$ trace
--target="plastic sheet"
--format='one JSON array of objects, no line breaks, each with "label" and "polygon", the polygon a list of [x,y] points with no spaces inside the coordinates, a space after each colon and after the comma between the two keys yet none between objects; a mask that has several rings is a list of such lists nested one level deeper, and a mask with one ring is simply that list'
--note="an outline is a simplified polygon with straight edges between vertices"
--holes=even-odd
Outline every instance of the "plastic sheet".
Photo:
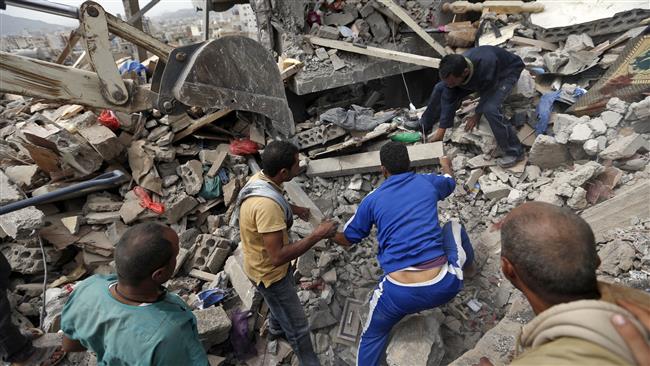
[{"label": "plastic sheet", "polygon": [[239,156],[247,155],[256,154],[259,148],[256,143],[249,139],[239,139],[237,140],[232,140],[230,144],[230,152],[235,155],[241,155]]},{"label": "plastic sheet", "polygon": [[141,206],[150,210],[155,213],[160,215],[165,212],[165,208],[164,204],[158,202],[154,202],[151,198],[146,190],[139,186],[134,187],[134,192],[140,200],[140,204]]},{"label": "plastic sheet", "polygon": [[98,122],[108,128],[114,131],[120,128],[120,123],[117,117],[114,113],[113,111],[106,109],[104,110],[103,110],[98,118]]}]

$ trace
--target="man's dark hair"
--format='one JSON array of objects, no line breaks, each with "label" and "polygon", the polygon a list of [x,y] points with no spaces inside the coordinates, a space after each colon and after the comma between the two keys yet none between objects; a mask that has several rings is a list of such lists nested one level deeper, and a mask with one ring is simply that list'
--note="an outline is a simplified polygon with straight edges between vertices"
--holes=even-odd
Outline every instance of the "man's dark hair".
[{"label": "man's dark hair", "polygon": [[278,174],[283,169],[291,169],[291,168],[295,162],[296,157],[295,156],[299,150],[295,145],[287,141],[273,141],[266,146],[261,156],[264,173],[268,176],[272,177]]},{"label": "man's dark hair", "polygon": [[117,273],[119,280],[131,285],[137,285],[150,276],[153,272],[169,263],[172,258],[173,252],[172,243],[165,238],[165,234],[170,228],[164,225],[152,222],[147,222],[136,225],[128,229],[122,236],[115,247],[114,257]]},{"label": "man's dark hair", "polygon": [[591,299],[600,297],[597,285],[596,270],[600,263],[596,248],[594,235],[589,225],[580,217],[568,209],[541,202],[530,202],[516,208],[505,219],[501,229],[501,255],[509,260],[515,268],[522,281],[533,291],[549,303],[555,304],[583,299]]},{"label": "man's dark hair", "polygon": [[462,76],[463,71],[468,67],[465,57],[461,55],[457,54],[448,54],[443,57],[440,62],[439,67],[439,74],[440,78],[446,78],[450,75],[458,77]]},{"label": "man's dark hair", "polygon": [[406,146],[398,142],[390,141],[380,148],[380,159],[381,165],[385,167],[391,175],[400,174],[409,171],[410,167],[410,160]]}]

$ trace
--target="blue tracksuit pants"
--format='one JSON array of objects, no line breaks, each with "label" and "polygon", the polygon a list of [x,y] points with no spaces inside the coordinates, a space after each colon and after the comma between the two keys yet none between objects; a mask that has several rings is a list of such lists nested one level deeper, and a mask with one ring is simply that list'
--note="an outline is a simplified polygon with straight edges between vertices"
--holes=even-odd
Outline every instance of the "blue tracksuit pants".
[{"label": "blue tracksuit pants", "polygon": [[440,273],[434,278],[426,282],[405,284],[396,281],[388,276],[384,276],[373,292],[367,321],[362,334],[357,356],[357,366],[375,366],[379,364],[385,350],[392,327],[405,316],[442,305],[453,299],[463,286],[463,267],[467,264],[472,263],[474,256],[472,247],[466,232],[460,223],[453,221],[443,225],[443,244],[449,261],[441,267]]}]

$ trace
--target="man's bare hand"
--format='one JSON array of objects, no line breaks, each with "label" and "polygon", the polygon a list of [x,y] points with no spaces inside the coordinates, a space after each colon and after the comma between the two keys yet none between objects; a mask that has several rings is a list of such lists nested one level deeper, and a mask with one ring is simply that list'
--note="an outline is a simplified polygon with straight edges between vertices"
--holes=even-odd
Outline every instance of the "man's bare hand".
[{"label": "man's bare hand", "polygon": [[[631,322],[622,315],[614,315],[611,320],[612,323],[619,334],[624,340],[632,352],[638,365],[650,365],[650,344],[645,340],[643,336]],[[642,325],[650,332],[650,309],[642,307],[628,301],[618,300],[617,304],[626,309],[633,314]]]},{"label": "man's bare hand", "polygon": [[466,118],[466,122],[465,131],[468,132],[472,131],[477,125],[479,121],[481,116],[478,114],[474,114],[472,115],[471,115]]},{"label": "man's bare hand", "polygon": [[298,217],[304,221],[308,221],[310,216],[310,211],[308,208],[297,206],[293,206],[292,209],[293,213],[298,216]]},{"label": "man's bare hand", "polygon": [[446,130],[447,129],[439,128],[438,128],[433,135],[428,140],[428,142],[432,143],[430,142],[442,141],[444,137]]},{"label": "man's bare hand", "polygon": [[338,228],[339,223],[330,219],[325,219],[327,220],[322,221],[318,227],[314,230],[313,235],[321,238],[322,239],[329,238],[333,237],[336,233]]},{"label": "man's bare hand", "polygon": [[452,162],[451,160],[447,155],[440,157],[439,160],[443,174],[447,174],[453,176],[453,172]]},{"label": "man's bare hand", "polygon": [[447,168],[452,169],[452,163],[451,159],[447,156],[446,155],[439,158],[440,164],[443,168]]}]

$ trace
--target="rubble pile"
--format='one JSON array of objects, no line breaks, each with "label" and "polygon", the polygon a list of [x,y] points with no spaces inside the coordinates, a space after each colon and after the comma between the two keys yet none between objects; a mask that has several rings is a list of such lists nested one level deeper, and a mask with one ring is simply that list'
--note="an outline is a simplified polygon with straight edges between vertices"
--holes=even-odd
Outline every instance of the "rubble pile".
[{"label": "rubble pile", "polygon": [[[587,33],[573,34],[555,43],[535,39],[535,29],[526,27],[526,14],[498,14],[475,21],[461,19],[444,27],[449,52],[460,52],[473,45],[483,19],[498,25],[504,35],[479,34],[478,41],[503,46],[522,57],[527,67],[503,107],[505,116],[518,129],[520,141],[527,147],[527,159],[508,169],[497,166],[498,148],[487,121],[482,120],[472,132],[464,132],[464,118],[473,113],[479,101],[471,97],[457,111],[453,129],[448,129],[443,142],[425,143],[418,121],[425,108],[378,108],[378,92],[353,85],[316,95],[305,102],[306,117],[296,121],[296,135],[288,137],[299,147],[302,173],[284,187],[291,202],[310,208],[312,218],[333,217],[343,225],[355,212],[362,199],[385,180],[379,173],[378,150],[390,139],[407,142],[415,170],[420,173],[437,172],[436,159],[445,154],[452,159],[457,185],[454,194],[439,204],[440,223],[459,218],[473,241],[480,273],[465,281],[465,289],[447,305],[406,318],[395,327],[387,352],[387,365],[448,364],[476,346],[493,327],[524,307],[520,295],[501,274],[498,241],[490,230],[514,207],[528,201],[543,201],[592,215],[598,243],[601,278],[639,288],[650,288],[650,217],[632,210],[611,220],[620,226],[596,228],[594,222],[608,220],[594,211],[633,188],[648,184],[650,177],[650,96],[637,94],[627,102],[613,96],[589,113],[576,113],[570,108],[590,96],[592,83],[625,55],[625,42],[634,38],[643,28],[592,39]],[[52,104],[8,94],[0,100],[0,206],[40,196],[117,171],[119,179],[59,197],[0,216],[0,249],[12,265],[12,307],[23,324],[37,323],[42,301],[41,285],[46,267],[48,275],[46,331],[56,332],[61,309],[76,282],[92,274],[113,272],[113,248],[130,225],[151,220],[167,224],[179,235],[180,247],[175,274],[166,286],[193,307],[201,340],[216,364],[292,364],[291,348],[281,339],[271,353],[262,334],[268,310],[260,294],[244,272],[238,225],[232,225],[237,193],[257,170],[256,153],[279,134],[247,113],[233,113],[213,124],[199,123],[212,112],[193,110],[181,117],[165,116],[155,110],[139,114],[87,110],[80,106]],[[294,262],[297,294],[307,313],[314,346],[323,365],[355,365],[358,339],[367,316],[369,297],[384,274],[376,261],[377,242],[374,234],[348,249],[322,241]],[[392,12],[374,0],[320,2],[317,8],[301,9],[301,22],[284,21],[285,55],[306,63],[302,72],[342,70],[357,56],[341,57],[342,51],[311,46],[297,39],[305,34],[364,45],[386,46],[405,37],[405,24]],[[439,25],[438,6],[421,1],[399,1],[403,9],[424,29]],[[246,336],[258,354],[244,361],[235,356],[236,325],[243,318],[249,326]],[[292,242],[310,235],[315,223],[296,219],[289,234]],[[216,290],[225,296],[211,305],[198,300],[198,292]],[[503,342],[497,351],[508,358],[513,344]],[[84,363],[88,355],[70,355],[66,363]]]}]

